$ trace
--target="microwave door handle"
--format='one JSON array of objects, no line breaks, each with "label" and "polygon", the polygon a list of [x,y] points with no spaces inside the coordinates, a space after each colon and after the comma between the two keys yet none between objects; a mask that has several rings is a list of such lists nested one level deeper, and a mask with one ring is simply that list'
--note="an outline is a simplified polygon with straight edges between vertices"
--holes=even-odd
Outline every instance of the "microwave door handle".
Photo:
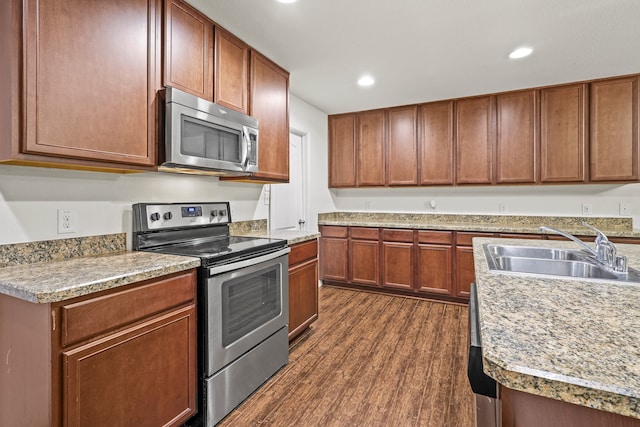
[{"label": "microwave door handle", "polygon": [[247,129],[243,125],[242,136],[242,160],[241,162],[243,169],[247,169],[250,158],[249,148],[250,146],[250,140],[249,135]]}]

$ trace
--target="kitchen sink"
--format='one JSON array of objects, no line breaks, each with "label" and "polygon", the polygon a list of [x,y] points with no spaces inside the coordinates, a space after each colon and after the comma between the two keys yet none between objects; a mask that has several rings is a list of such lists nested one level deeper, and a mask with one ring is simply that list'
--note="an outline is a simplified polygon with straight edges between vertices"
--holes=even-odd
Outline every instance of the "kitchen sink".
[{"label": "kitchen sink", "polygon": [[488,264],[490,270],[538,275],[545,275],[586,279],[612,280],[626,282],[640,282],[640,271],[631,268],[625,273],[617,272],[604,266],[585,251],[577,250],[537,247],[484,244],[483,246]]}]

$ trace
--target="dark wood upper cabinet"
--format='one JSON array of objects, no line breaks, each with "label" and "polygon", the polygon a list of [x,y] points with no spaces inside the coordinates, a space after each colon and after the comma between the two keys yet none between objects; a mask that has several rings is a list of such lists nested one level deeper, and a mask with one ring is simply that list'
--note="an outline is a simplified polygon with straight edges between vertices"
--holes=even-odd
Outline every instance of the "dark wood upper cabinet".
[{"label": "dark wood upper cabinet", "polygon": [[289,174],[289,74],[267,58],[255,51],[251,51],[251,89],[250,114],[259,120],[258,172],[254,173],[252,178],[258,180],[288,182]]},{"label": "dark wood upper cabinet", "polygon": [[214,99],[216,103],[244,113],[248,113],[249,67],[249,46],[228,32],[219,27],[215,27],[215,76]]},{"label": "dark wood upper cabinet", "polygon": [[417,142],[417,105],[404,107],[392,108],[388,110],[388,126],[387,157],[387,172],[386,179],[387,185],[397,186],[404,185],[418,185],[418,180],[417,171],[418,167]]},{"label": "dark wood upper cabinet", "polygon": [[179,0],[166,1],[165,9],[164,58],[164,85],[174,87],[209,101],[213,101],[213,24],[202,14],[185,3]]},{"label": "dark wood upper cabinet", "polygon": [[373,110],[357,113],[357,186],[385,186],[385,145],[386,123],[386,110]]},{"label": "dark wood upper cabinet", "polygon": [[638,90],[639,76],[593,82],[591,88],[590,181],[633,181],[638,180],[639,146],[640,123],[639,112],[639,94]]},{"label": "dark wood upper cabinet", "polygon": [[535,183],[536,179],[538,143],[537,91],[533,90],[505,93],[496,96],[496,121],[497,125],[496,144],[496,183]]},{"label": "dark wood upper cabinet", "polygon": [[583,182],[586,178],[586,162],[588,134],[588,84],[578,84],[546,88],[540,91],[540,182]]},{"label": "dark wood upper cabinet", "polygon": [[490,184],[494,182],[494,163],[493,158],[495,139],[495,96],[490,96],[464,99],[456,101],[456,117],[455,121],[456,137],[456,183],[461,184]]},{"label": "dark wood upper cabinet", "polygon": [[419,185],[450,185],[454,183],[454,142],[453,135],[454,101],[423,104],[419,107],[418,126],[420,161],[419,171],[420,175]]},{"label": "dark wood upper cabinet", "polygon": [[23,10],[24,70],[24,131],[21,153],[112,163],[151,166],[156,165],[156,93],[160,86],[160,53],[161,0],[115,0],[106,2],[25,0]]},{"label": "dark wood upper cabinet", "polygon": [[329,140],[329,187],[356,187],[356,117],[355,113],[347,113],[349,114],[333,115],[329,116],[328,120]]}]

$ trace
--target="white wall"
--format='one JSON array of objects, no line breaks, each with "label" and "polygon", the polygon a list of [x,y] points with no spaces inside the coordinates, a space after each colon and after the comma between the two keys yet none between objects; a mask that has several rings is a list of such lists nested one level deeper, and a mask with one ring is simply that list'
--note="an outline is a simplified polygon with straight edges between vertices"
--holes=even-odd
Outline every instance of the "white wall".
[{"label": "white wall", "polygon": [[[261,203],[262,185],[228,182],[219,182],[217,177],[184,175],[168,173],[116,174],[0,165],[0,244],[14,243],[124,232],[128,233],[127,243],[130,247],[131,217],[131,204],[139,202],[231,201],[232,220],[243,220],[268,218],[267,206]],[[57,234],[57,209],[71,209],[76,211],[78,216],[78,231],[72,234]]]},{"label": "white wall", "polygon": [[[620,216],[620,203],[627,204],[631,211],[631,215],[634,219],[634,227],[640,227],[640,184],[614,185],[590,185],[516,186],[411,188],[350,189],[332,190],[332,196],[337,210],[356,211],[383,211],[439,213],[466,213],[535,215],[583,216],[583,204],[592,205],[592,216]],[[435,201],[435,209],[431,207],[431,201]]]},{"label": "white wall", "polygon": [[308,202],[307,208],[309,223],[307,229],[317,231],[317,214],[321,212],[328,212],[336,210],[331,193],[328,189],[328,115],[293,95],[290,95],[290,127],[307,135],[305,141],[308,145],[306,150],[307,162]]}]

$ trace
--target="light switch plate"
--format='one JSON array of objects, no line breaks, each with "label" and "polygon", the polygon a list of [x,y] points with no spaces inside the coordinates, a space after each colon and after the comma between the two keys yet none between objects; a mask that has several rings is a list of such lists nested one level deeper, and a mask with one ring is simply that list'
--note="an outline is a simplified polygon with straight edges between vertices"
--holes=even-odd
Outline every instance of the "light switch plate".
[{"label": "light switch plate", "polygon": [[592,215],[593,211],[593,207],[592,204],[584,204],[583,202],[582,207],[582,214],[585,215]]}]

